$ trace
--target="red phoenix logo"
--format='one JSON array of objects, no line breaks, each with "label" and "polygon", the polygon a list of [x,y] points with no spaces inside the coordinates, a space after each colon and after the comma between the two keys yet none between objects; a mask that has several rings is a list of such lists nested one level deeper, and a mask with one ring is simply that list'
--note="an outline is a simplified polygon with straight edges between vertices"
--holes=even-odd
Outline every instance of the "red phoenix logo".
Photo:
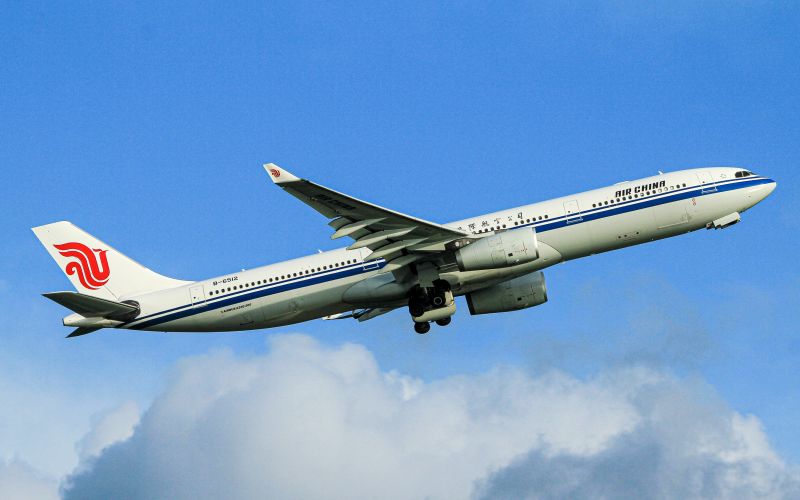
[{"label": "red phoenix logo", "polygon": [[[68,243],[60,245],[54,245],[61,255],[68,258],[76,258],[78,262],[70,262],[65,269],[66,274],[70,276],[77,273],[78,278],[83,286],[88,289],[95,290],[106,284],[108,280],[110,273],[106,254],[107,250],[95,249],[93,250],[86,246],[80,243]],[[98,255],[100,261],[98,264]],[[99,268],[102,264],[102,270]]]},{"label": "red phoenix logo", "polygon": [[276,178],[280,177],[280,171],[276,169],[270,169],[270,173]]}]

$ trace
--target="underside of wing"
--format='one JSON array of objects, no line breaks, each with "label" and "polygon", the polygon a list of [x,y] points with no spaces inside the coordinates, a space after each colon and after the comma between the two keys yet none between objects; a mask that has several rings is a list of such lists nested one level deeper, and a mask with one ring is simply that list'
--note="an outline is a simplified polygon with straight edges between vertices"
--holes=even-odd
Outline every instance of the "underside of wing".
[{"label": "underside of wing", "polygon": [[384,259],[387,263],[384,271],[396,271],[411,264],[434,260],[436,255],[446,251],[446,245],[461,239],[471,237],[470,233],[396,212],[346,195],[304,179],[299,178],[273,164],[266,164],[265,168],[275,184],[328,218],[333,219],[329,224],[335,231],[331,239],[347,237],[355,241],[347,249],[367,248],[372,252],[366,260]]},{"label": "underside of wing", "polygon": [[324,317],[323,320],[330,320],[347,319],[351,318],[356,319],[360,322],[366,321],[395,310],[399,307],[376,307],[374,308],[369,308],[361,310],[338,314],[331,316]]}]

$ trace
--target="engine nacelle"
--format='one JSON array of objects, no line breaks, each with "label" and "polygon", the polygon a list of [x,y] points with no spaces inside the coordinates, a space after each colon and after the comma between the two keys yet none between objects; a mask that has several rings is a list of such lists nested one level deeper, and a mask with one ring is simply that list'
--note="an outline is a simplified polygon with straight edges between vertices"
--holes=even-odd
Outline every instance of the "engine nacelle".
[{"label": "engine nacelle", "polygon": [[543,304],[548,301],[545,281],[543,273],[539,271],[496,285],[466,294],[467,303],[471,315],[505,312],[519,310]]},{"label": "engine nacelle", "polygon": [[533,261],[539,257],[538,242],[534,228],[519,228],[483,238],[455,252],[456,260],[460,271],[467,271],[504,268]]}]

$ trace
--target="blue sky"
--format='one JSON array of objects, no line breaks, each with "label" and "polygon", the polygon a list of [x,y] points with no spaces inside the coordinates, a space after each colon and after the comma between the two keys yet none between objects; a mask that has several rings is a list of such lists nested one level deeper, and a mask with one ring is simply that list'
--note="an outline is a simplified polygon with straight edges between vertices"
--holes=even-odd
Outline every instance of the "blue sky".
[{"label": "blue sky", "polygon": [[[5,3],[0,7],[1,105],[0,132],[2,259],[0,266],[0,317],[3,321],[0,360],[0,460],[21,460],[56,481],[79,463],[75,446],[103,413],[131,400],[144,412],[169,383],[168,375],[180,359],[227,348],[242,357],[266,355],[268,336],[301,332],[332,348],[350,342],[364,345],[381,367],[429,382],[511,366],[535,375],[557,368],[583,381],[620,366],[653,365],[683,380],[702,378],[734,412],[758,417],[773,448],[790,463],[800,463],[800,353],[798,295],[797,163],[800,158],[800,5],[793,2],[606,2],[489,3],[485,2],[345,2]],[[546,271],[549,303],[514,314],[469,317],[464,302],[450,327],[419,336],[402,310],[365,323],[316,321],[272,331],[214,334],[175,334],[104,331],[69,341],[59,321],[67,312],[39,294],[71,287],[29,228],[60,220],[70,221],[159,273],[182,279],[200,279],[335,248],[324,218],[274,187],[260,166],[267,161],[339,191],[424,219],[446,222],[668,171],[707,166],[742,167],[778,180],[776,192],[729,230],[697,233],[567,263]]]}]

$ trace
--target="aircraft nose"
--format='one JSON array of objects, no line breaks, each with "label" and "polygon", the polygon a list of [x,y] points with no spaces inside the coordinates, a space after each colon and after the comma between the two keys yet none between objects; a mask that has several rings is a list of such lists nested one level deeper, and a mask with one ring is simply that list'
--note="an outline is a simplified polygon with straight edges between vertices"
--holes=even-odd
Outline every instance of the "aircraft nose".
[{"label": "aircraft nose", "polygon": [[755,187],[748,190],[747,195],[749,199],[748,207],[751,207],[761,202],[762,201],[773,192],[776,186],[776,182],[771,179],[767,179],[769,182],[755,186]]},{"label": "aircraft nose", "polygon": [[771,182],[766,185],[766,190],[765,195],[764,197],[768,196],[773,192],[777,184],[775,180],[769,179]]}]

